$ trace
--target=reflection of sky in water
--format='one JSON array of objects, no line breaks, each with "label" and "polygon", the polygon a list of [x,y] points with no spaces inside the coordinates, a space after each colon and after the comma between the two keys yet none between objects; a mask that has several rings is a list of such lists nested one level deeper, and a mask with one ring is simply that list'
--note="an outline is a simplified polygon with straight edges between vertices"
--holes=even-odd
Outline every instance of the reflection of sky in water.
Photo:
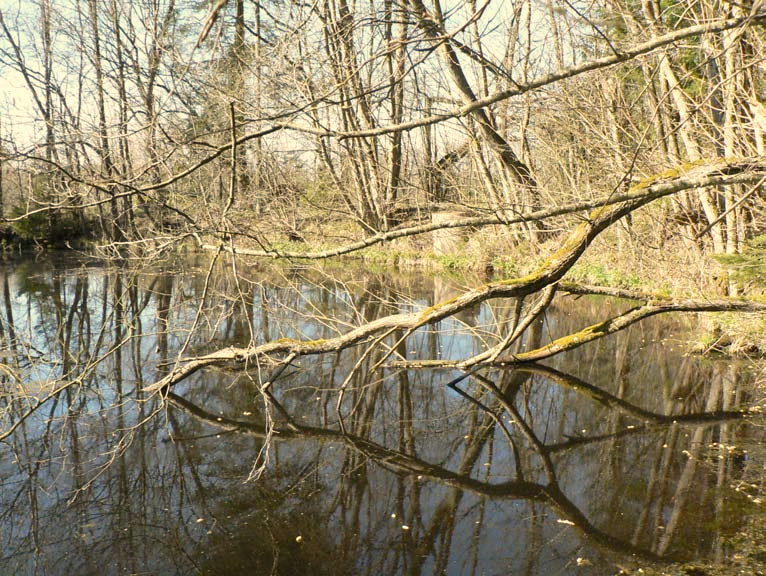
[{"label": "reflection of sky in water", "polygon": [[[211,546],[253,533],[264,543],[269,532],[286,554],[301,558],[312,538],[331,541],[337,562],[380,573],[401,573],[421,562],[418,572],[475,573],[567,573],[579,555],[593,560],[592,574],[601,574],[610,554],[590,545],[550,504],[481,494],[481,489],[462,490],[422,472],[391,471],[383,452],[366,452],[363,444],[353,449],[337,433],[337,389],[359,361],[359,377],[349,383],[341,409],[348,434],[397,453],[454,473],[477,448],[466,474],[479,486],[520,479],[548,484],[542,460],[521,424],[547,447],[604,436],[549,453],[561,491],[598,529],[629,541],[647,504],[663,525],[670,520],[674,497],[688,461],[681,450],[691,450],[694,434],[708,443],[741,428],[682,425],[638,434],[643,423],[539,374],[521,374],[496,367],[479,372],[502,391],[519,416],[511,416],[474,376],[459,382],[459,389],[493,410],[513,439],[512,444],[486,412],[447,385],[461,374],[453,369],[405,370],[376,368],[383,351],[362,358],[363,346],[326,356],[302,358],[275,383],[275,397],[295,424],[333,433],[276,438],[264,478],[244,484],[264,440],[223,430],[216,418],[263,422],[263,404],[257,394],[258,370],[202,370],[174,390],[210,413],[210,422],[171,405],[134,401],[137,386],[152,383],[176,357],[198,309],[205,278],[179,273],[137,275],[133,284],[99,268],[74,268],[55,278],[52,268],[42,264],[5,275],[11,299],[1,310],[6,335],[10,309],[23,358],[17,368],[30,395],[41,395],[40,382],[62,376],[61,343],[67,343],[73,364],[66,380],[83,379],[28,419],[0,452],[2,550],[0,573],[34,573],[77,573],[95,566],[181,574],[208,556],[237,559],[243,550]],[[191,343],[192,355],[224,345],[247,345],[251,329],[257,342],[279,338],[324,339],[380,315],[422,309],[434,304],[434,291],[398,285],[399,304],[384,282],[316,284],[298,276],[293,286],[253,285],[245,314],[229,284],[213,282]],[[551,361],[550,365],[646,409],[675,414],[703,408],[712,386],[733,373],[671,353],[661,342],[684,327],[674,320],[655,319]],[[408,337],[403,348],[407,359],[469,357],[491,346],[494,321],[511,315],[514,302],[500,301],[420,329]],[[604,299],[559,299],[542,321],[541,343],[594,322],[607,308]],[[700,466],[686,490],[694,495],[692,514],[674,539],[693,551],[715,536],[699,537],[700,526],[709,525],[716,475]],[[656,526],[639,529],[638,543],[658,542]],[[665,496],[655,503],[648,499],[651,479],[666,474],[653,488]],[[121,295],[125,316],[120,322],[114,314],[115,291]],[[304,531],[304,548],[295,550],[295,531]],[[92,371],[83,370],[88,358],[102,359]],[[115,351],[113,339],[119,331],[126,344]],[[14,410],[23,411],[32,400],[19,399]],[[438,301],[450,298],[441,282]],[[167,335],[161,313],[166,307]],[[262,378],[272,373],[264,364]]]}]

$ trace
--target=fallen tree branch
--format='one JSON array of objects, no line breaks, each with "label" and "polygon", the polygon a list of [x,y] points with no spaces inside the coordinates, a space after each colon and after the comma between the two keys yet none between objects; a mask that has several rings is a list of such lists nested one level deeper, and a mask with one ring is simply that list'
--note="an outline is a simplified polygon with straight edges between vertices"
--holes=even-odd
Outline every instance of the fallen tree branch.
[{"label": "fallen tree branch", "polygon": [[[558,282],[576,262],[595,238],[617,220],[656,199],[692,188],[758,181],[766,174],[766,158],[737,160],[720,160],[695,164],[662,174],[634,186],[631,190],[639,195],[631,200],[595,210],[570,235],[557,251],[532,273],[524,277],[500,280],[466,291],[457,297],[420,311],[390,315],[364,324],[334,338],[311,341],[286,339],[245,347],[229,347],[198,358],[179,360],[168,375],[146,388],[147,393],[157,392],[180,382],[198,370],[207,366],[236,362],[246,365],[260,359],[267,360],[272,356],[290,354],[296,357],[336,352],[376,337],[380,333],[393,329],[414,330],[423,325],[431,324],[489,300],[497,298],[516,298],[530,295]],[[553,342],[542,348],[508,358],[505,362],[529,362],[552,356],[618,331],[639,320],[660,313],[674,311],[712,311],[731,310],[751,312],[766,310],[766,305],[744,301],[718,300],[717,301],[649,302],[622,315],[590,327],[578,333]],[[430,361],[418,365],[450,365],[442,361]],[[455,367],[464,364],[464,360],[455,362]]]},{"label": "fallen tree branch", "polygon": [[[703,178],[707,175],[709,181],[679,189],[668,189],[657,196],[657,187],[649,184],[659,184],[661,181],[683,173],[683,169],[673,170],[647,179],[630,188],[627,192],[592,201],[571,203],[555,207],[520,213],[515,216],[509,216],[507,210],[503,209],[492,215],[462,218],[401,228],[379,233],[346,245],[319,251],[284,250],[270,247],[259,249],[240,248],[226,245],[222,249],[232,254],[257,257],[292,259],[326,259],[348,254],[400,238],[415,236],[444,229],[520,224],[520,223],[537,222],[556,217],[618,205],[633,201],[644,203],[693,187],[758,182],[762,179],[756,174],[766,174],[766,158],[761,156],[730,163],[717,159],[696,163],[691,166],[690,175],[695,171],[700,172]],[[219,244],[204,243],[199,241],[198,248],[208,251],[216,251],[220,248]],[[752,174],[748,171],[736,173],[737,165],[755,170]],[[723,168],[728,172],[719,174],[724,180],[715,179],[715,172]]]},{"label": "fallen tree branch", "polygon": [[448,367],[464,369],[478,364],[477,359],[485,364],[511,365],[537,362],[576,348],[620,331],[637,322],[655,315],[672,312],[730,312],[761,313],[766,312],[766,303],[731,299],[697,300],[687,299],[676,301],[669,298],[665,301],[651,301],[605,321],[589,326],[577,332],[557,339],[541,347],[532,350],[497,358],[493,361],[484,361],[485,353],[465,360],[425,360],[392,362],[389,366],[399,368]]},{"label": "fallen tree branch", "polygon": [[520,363],[538,361],[578,347],[584,344],[618,332],[631,325],[646,318],[659,314],[671,312],[720,312],[727,311],[750,312],[766,312],[766,304],[746,301],[733,301],[724,299],[707,301],[691,300],[661,303],[650,302],[644,305],[631,309],[625,313],[600,323],[588,327],[576,333],[557,339],[543,347],[533,350],[513,355],[506,359],[498,359],[502,362]]}]

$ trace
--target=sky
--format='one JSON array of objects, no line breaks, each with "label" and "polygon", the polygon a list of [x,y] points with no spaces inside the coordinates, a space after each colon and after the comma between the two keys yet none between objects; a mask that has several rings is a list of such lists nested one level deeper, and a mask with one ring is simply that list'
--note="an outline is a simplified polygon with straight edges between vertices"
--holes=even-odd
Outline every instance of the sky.
[{"label": "sky", "polygon": [[3,66],[0,70],[0,138],[5,144],[9,139],[15,142],[17,146],[28,147],[39,141],[43,133],[40,126],[41,122],[35,122],[39,115],[21,75]]},{"label": "sky", "polygon": [[[36,124],[36,120],[39,116],[33,100],[21,74],[0,61],[0,138],[6,145],[9,137],[23,146],[30,146],[37,140],[39,128]],[[11,33],[16,37],[19,32],[16,23],[18,17],[26,17],[22,14],[32,7],[33,3],[17,0],[0,0],[0,10],[6,25]],[[9,51],[10,47],[4,39],[0,44],[0,49]]]}]

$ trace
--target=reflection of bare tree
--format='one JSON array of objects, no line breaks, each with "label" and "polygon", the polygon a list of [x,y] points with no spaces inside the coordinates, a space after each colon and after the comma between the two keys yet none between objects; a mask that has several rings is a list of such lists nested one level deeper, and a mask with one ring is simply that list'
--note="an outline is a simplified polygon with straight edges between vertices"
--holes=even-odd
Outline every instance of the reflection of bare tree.
[{"label": "reflection of bare tree", "polygon": [[[3,527],[24,517],[24,527],[5,538],[7,545],[51,551],[61,542],[60,521],[63,516],[79,539],[70,546],[79,555],[64,568],[75,574],[100,565],[107,556],[124,572],[139,572],[158,555],[163,565],[187,566],[196,561],[212,573],[227,565],[226,550],[246,556],[245,535],[263,544],[251,556],[251,569],[270,571],[271,564],[315,555],[316,572],[425,574],[456,570],[482,572],[489,559],[514,557],[502,569],[538,575],[545,565],[540,555],[557,544],[570,559],[582,546],[605,557],[633,553],[644,559],[662,560],[690,554],[690,503],[719,489],[706,512],[721,521],[729,515],[721,494],[740,474],[735,454],[723,447],[735,443],[746,400],[734,394],[733,374],[712,371],[709,379],[692,360],[672,363],[669,355],[653,355],[652,366],[637,360],[635,341],[605,341],[554,368],[411,369],[412,363],[435,351],[462,357],[484,353],[503,342],[504,353],[519,354],[571,329],[569,315],[574,307],[559,299],[551,303],[546,297],[495,301],[473,310],[470,324],[450,319],[417,330],[394,330],[332,355],[283,358],[278,363],[199,370],[167,398],[147,395],[142,384],[167,372],[195,319],[201,330],[188,340],[188,349],[206,352],[211,345],[254,339],[333,337],[350,325],[433,304],[431,291],[370,276],[356,282],[282,271],[280,285],[254,275],[251,284],[208,283],[161,269],[155,274],[85,269],[56,278],[30,274],[34,280],[22,290],[6,281],[7,300],[0,313],[7,348],[15,350],[1,399],[9,458],[0,464],[0,479],[14,486],[2,500],[14,514],[0,512]],[[626,335],[660,342],[665,336],[658,332],[626,331]],[[260,479],[242,485],[254,463],[265,465]],[[492,550],[499,537],[513,540],[512,550]],[[719,543],[698,539],[703,553],[720,550]],[[215,548],[216,561],[200,560],[203,549]],[[670,381],[664,388],[653,384],[663,372]],[[603,313],[604,303],[593,303],[593,315]],[[257,454],[268,447],[270,460],[258,460]],[[50,499],[51,485],[64,497]],[[570,320],[581,326],[585,313]]]},{"label": "reflection of bare tree", "polygon": [[[717,405],[709,405],[707,411],[677,415],[659,414],[633,405],[572,376],[540,366],[529,366],[519,370],[502,372],[498,383],[478,373],[472,375],[479,385],[472,395],[459,388],[460,381],[450,385],[469,401],[472,409],[466,414],[467,434],[458,459],[449,465],[424,459],[416,454],[418,439],[412,427],[412,410],[407,373],[398,372],[400,428],[393,448],[372,438],[372,408],[368,405],[340,431],[336,426],[307,426],[292,418],[275,426],[273,438],[279,442],[310,441],[343,445],[347,448],[340,477],[346,480],[340,488],[338,499],[342,516],[350,520],[345,528],[352,537],[346,541],[346,555],[359,546],[361,507],[371,489],[366,464],[369,460],[398,476],[396,515],[407,528],[401,536],[399,567],[412,574],[420,573],[425,559],[432,555],[436,572],[446,567],[461,500],[467,492],[489,500],[524,500],[545,504],[566,522],[573,523],[591,543],[622,554],[633,554],[649,561],[667,557],[668,547],[656,549],[637,544],[638,539],[623,538],[597,526],[565,493],[564,486],[557,476],[555,456],[593,444],[608,446],[621,439],[640,436],[648,430],[681,429],[695,424],[695,438],[705,432],[710,424],[744,417],[744,412],[736,410],[719,410]],[[643,425],[630,425],[591,437],[580,437],[550,444],[543,442],[516,406],[526,401],[521,392],[532,377],[544,377],[634,421],[642,421]],[[171,394],[167,397],[173,404],[217,429],[264,438],[264,423],[225,418],[211,413],[177,395]],[[490,481],[490,471],[498,438],[504,439],[514,456],[515,468],[512,479]],[[450,488],[439,502],[430,502],[434,511],[425,525],[414,504],[420,497],[419,491],[425,478]],[[640,533],[647,520],[642,515],[635,530]],[[668,542],[675,536],[675,529],[664,532]],[[404,502],[410,502],[410,515]],[[486,466],[476,466],[485,459]],[[347,502],[355,503],[349,510]]]}]

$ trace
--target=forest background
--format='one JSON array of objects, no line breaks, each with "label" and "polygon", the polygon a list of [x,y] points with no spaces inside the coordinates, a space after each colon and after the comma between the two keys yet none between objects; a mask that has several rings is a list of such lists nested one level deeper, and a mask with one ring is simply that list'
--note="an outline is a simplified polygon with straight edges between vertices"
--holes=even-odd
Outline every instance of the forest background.
[{"label": "forest background", "polygon": [[[375,371],[449,367],[470,378],[480,367],[534,363],[601,339],[658,313],[717,313],[700,349],[758,354],[766,350],[763,255],[766,248],[766,64],[766,4],[715,0],[161,0],[0,0],[0,242],[7,258],[26,248],[63,248],[149,270],[165,258],[193,250],[211,255],[197,314],[175,360],[163,359],[162,370],[135,388],[139,400],[170,389],[200,370],[223,366],[256,373],[252,379],[267,416],[279,406],[271,392],[285,369],[297,370],[301,360],[353,349],[357,355],[338,389],[338,412],[345,392],[371,362]],[[479,272],[457,295],[424,308],[391,306],[374,318],[313,318],[333,335],[262,338],[253,328],[235,345],[191,345],[193,331],[222,318],[213,290],[251,313],[260,281],[247,264],[267,257],[316,268],[328,282],[343,285],[334,260],[359,257],[369,266],[443,268]],[[513,311],[480,328],[484,348],[462,358],[409,358],[399,352],[415,332],[492,300],[510,302]],[[616,295],[635,305],[593,324],[528,349],[522,335],[553,303],[557,293]],[[119,339],[107,354],[67,354],[41,397],[15,393],[0,440],[10,437],[48,401],[78,388],[121,345],[123,323],[116,322]],[[763,362],[751,408],[762,410]],[[232,280],[225,290],[210,279],[224,267]],[[24,384],[8,365],[0,364],[7,381]],[[62,351],[70,344],[59,330]]]},{"label": "forest background", "polygon": [[87,248],[111,258],[154,258],[186,247],[245,255],[323,260],[346,254],[398,266],[415,263],[499,273],[502,278],[533,278],[526,295],[565,279],[634,291],[627,295],[709,297],[759,295],[764,222],[764,18],[762,3],[703,1],[466,1],[424,4],[421,0],[276,2],[147,0],[138,2],[84,0],[17,2],[0,2],[0,61],[6,97],[0,117],[0,205],[5,249],[26,245]]}]

